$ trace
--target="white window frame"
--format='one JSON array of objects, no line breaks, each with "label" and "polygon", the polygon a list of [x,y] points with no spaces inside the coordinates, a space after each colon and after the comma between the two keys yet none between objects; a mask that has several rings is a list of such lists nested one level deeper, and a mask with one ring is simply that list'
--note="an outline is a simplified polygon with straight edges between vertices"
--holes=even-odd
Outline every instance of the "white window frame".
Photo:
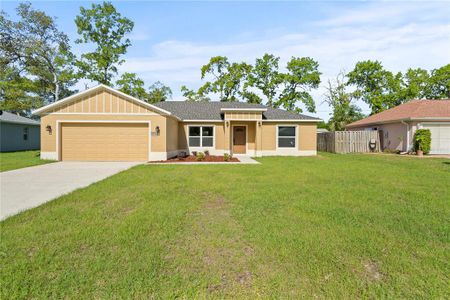
[{"label": "white window frame", "polygon": [[[277,125],[276,136],[276,149],[296,150],[298,150],[298,125],[292,124],[284,124],[280,125]],[[295,131],[295,136],[294,134],[295,142],[295,146],[293,147],[280,147],[279,144],[279,127],[293,127]],[[287,136],[285,137],[280,137],[283,138],[292,138],[292,136]]]},{"label": "white window frame", "polygon": [[[201,125],[188,125],[187,136],[187,144],[189,149],[193,149],[199,151],[201,151],[201,149],[215,149],[215,126],[213,125],[207,124],[203,124]],[[189,142],[190,134],[190,128],[193,127],[199,127],[200,129],[200,137],[199,135],[200,141],[200,146],[191,146]],[[206,146],[208,147],[203,146],[203,132],[202,128],[204,127],[212,127],[213,129],[213,133],[212,138],[213,142],[212,146]]]}]

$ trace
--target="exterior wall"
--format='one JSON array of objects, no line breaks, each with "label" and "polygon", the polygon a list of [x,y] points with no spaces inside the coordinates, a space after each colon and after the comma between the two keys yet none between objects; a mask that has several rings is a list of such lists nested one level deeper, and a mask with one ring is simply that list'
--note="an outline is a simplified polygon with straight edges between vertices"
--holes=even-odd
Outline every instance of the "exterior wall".
[{"label": "exterior wall", "polygon": [[172,118],[166,118],[166,126],[167,134],[166,132],[167,146],[167,152],[171,152],[179,150],[178,143],[178,121]]},{"label": "exterior wall", "polygon": [[[184,122],[179,125],[178,131],[178,150],[183,151],[188,151],[189,153],[193,151],[203,151],[208,150],[213,155],[221,155],[226,151],[225,144],[225,127],[224,123],[220,123],[214,122],[210,123],[188,122]],[[189,147],[188,142],[189,126],[214,126],[214,147]]]},{"label": "exterior wall", "polygon": [[410,136],[408,139],[407,132],[407,125],[397,122],[398,123],[393,123],[374,125],[363,127],[355,127],[348,130],[354,131],[377,130],[382,130],[383,134],[382,138],[383,140],[382,147],[383,151],[385,149],[403,151],[408,151],[408,140],[410,145],[412,140],[411,134],[412,130],[410,130]]},{"label": "exterior wall", "polygon": [[[99,121],[105,122],[106,121],[119,121],[123,122],[128,121],[132,122],[137,121],[151,121],[151,151],[155,156],[155,160],[165,159],[167,150],[166,145],[166,136],[167,132],[166,127],[166,117],[157,115],[116,115],[112,114],[108,115],[70,114],[51,114],[41,117],[41,157],[45,159],[51,159],[58,160],[59,158],[57,143],[57,137],[61,129],[59,125],[65,121],[90,121],[94,122]],[[160,129],[160,136],[156,135],[156,128],[158,125]],[[47,125],[51,125],[52,131],[48,132],[46,129]]]},{"label": "exterior wall", "polygon": [[[261,142],[261,155],[292,155],[296,156],[303,155],[316,155],[317,139],[317,123],[292,123],[288,122],[284,123],[270,122],[263,122],[261,130],[262,141]],[[278,127],[283,125],[292,125],[296,126],[296,132],[297,148],[277,148],[277,137]]]},{"label": "exterior wall", "polygon": [[[0,122],[0,152],[16,151],[31,150],[35,150],[40,148],[40,125],[30,125],[22,124],[8,123]],[[26,140],[23,139],[24,132],[24,128],[28,128],[28,139]]]}]

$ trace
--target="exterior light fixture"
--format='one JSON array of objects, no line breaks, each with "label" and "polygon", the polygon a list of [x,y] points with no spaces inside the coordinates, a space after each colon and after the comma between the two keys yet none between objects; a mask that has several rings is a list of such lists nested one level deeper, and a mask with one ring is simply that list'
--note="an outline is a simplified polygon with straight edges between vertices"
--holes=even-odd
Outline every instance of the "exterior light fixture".
[{"label": "exterior light fixture", "polygon": [[158,126],[157,125],[155,129],[156,131],[156,135],[159,136],[160,134],[160,127]]},{"label": "exterior light fixture", "polygon": [[262,125],[262,121],[258,121],[258,126],[261,127]]},{"label": "exterior light fixture", "polygon": [[46,131],[49,132],[50,135],[52,133],[52,129],[51,125],[47,125],[46,127]]},{"label": "exterior light fixture", "polygon": [[227,121],[225,122],[227,127],[229,127],[230,123],[231,122]]}]

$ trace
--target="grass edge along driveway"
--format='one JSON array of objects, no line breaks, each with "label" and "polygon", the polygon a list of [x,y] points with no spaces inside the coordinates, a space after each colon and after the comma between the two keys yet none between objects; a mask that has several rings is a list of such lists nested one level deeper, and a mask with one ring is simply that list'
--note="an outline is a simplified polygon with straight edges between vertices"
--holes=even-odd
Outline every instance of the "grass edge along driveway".
[{"label": "grass edge along driveway", "polygon": [[40,150],[31,150],[29,151],[24,151],[8,152],[0,153],[0,172],[8,171],[22,168],[45,164],[55,162],[51,160],[44,160],[40,159]]},{"label": "grass edge along driveway", "polygon": [[141,165],[9,219],[1,223],[2,240],[0,251],[2,298],[176,298],[288,298],[449,298],[448,279],[449,263],[450,163],[443,159],[405,159],[393,156],[320,154],[316,157],[268,157],[260,159],[261,165],[227,165],[177,166]]}]

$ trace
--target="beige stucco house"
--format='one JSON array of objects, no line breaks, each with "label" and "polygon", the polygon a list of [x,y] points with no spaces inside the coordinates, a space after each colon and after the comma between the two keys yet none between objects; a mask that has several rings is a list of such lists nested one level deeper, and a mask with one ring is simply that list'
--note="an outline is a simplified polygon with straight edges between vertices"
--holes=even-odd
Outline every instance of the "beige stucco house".
[{"label": "beige stucco house", "polygon": [[316,125],[319,119],[279,109],[270,108],[262,105],[237,102],[190,102],[172,101],[150,104],[104,85],[99,85],[34,111],[41,119],[41,158],[57,160],[92,161],[158,161],[173,157],[182,152],[203,151],[208,150],[211,155],[222,155],[228,153],[235,155],[261,156],[274,155],[290,155],[295,156],[316,155]]},{"label": "beige stucco house", "polygon": [[431,145],[430,154],[450,154],[450,99],[445,99],[441,100],[414,100],[358,121],[352,123],[346,126],[347,130],[376,130],[380,132],[380,137],[383,149],[387,149],[407,152],[413,150],[413,143],[414,135],[417,129],[429,129],[431,132]]}]

